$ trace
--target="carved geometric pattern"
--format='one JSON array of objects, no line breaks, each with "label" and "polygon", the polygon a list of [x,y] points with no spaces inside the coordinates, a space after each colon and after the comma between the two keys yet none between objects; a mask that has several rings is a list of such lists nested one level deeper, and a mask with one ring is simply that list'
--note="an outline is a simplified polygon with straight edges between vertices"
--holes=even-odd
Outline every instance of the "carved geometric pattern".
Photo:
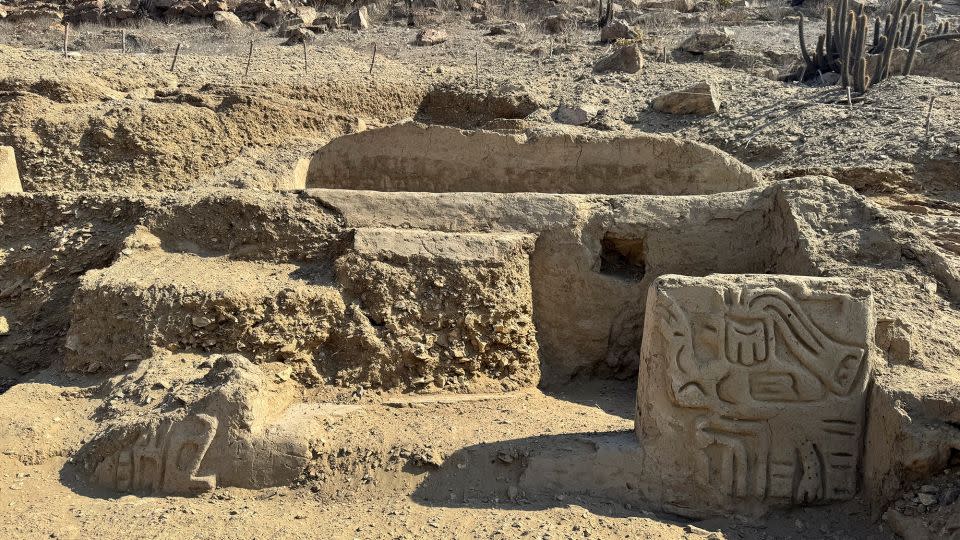
[{"label": "carved geometric pattern", "polygon": [[197,476],[201,463],[215,436],[218,424],[217,418],[203,414],[195,414],[178,421],[163,420],[140,430],[132,444],[122,447],[98,465],[95,473],[100,484],[124,492],[147,493],[200,493],[213,490],[216,486],[216,475]]},{"label": "carved geometric pattern", "polygon": [[779,276],[710,276],[703,278],[663,276],[651,286],[642,348],[638,401],[637,433],[643,445],[645,469],[663,480],[662,491],[653,495],[669,505],[717,510],[727,508],[759,513],[769,507],[849,499],[856,493],[872,329],[869,293],[835,280]]}]

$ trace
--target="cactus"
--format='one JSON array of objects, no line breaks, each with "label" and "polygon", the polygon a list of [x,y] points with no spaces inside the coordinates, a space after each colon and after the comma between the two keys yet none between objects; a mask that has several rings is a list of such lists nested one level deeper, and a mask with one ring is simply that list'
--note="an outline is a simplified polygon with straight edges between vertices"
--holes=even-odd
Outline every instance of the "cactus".
[{"label": "cactus", "polygon": [[[865,5],[849,0],[838,0],[836,6],[828,6],[825,13],[826,23],[825,33],[819,36],[812,57],[807,49],[803,15],[799,21],[799,37],[801,52],[805,65],[795,74],[788,76],[786,80],[804,80],[818,73],[833,71],[840,73],[840,85],[863,94],[871,85],[880,82],[892,75],[890,68],[895,48],[906,49],[907,59],[899,75],[908,75],[912,69],[918,48],[935,41],[960,38],[960,33],[951,32],[949,21],[940,23],[930,36],[926,34],[927,27],[924,22],[926,10],[922,2],[911,12],[915,0],[898,0],[884,18],[875,18],[873,22],[873,35],[868,48],[869,21],[864,11]],[[872,75],[867,75],[869,65],[874,65]]]},{"label": "cactus", "polygon": [[598,23],[598,28],[602,30],[605,27],[613,20],[612,5],[613,7],[613,0],[608,0],[605,5],[603,0],[599,0]]},{"label": "cactus", "polygon": [[924,29],[924,25],[921,24],[917,29],[916,33],[913,37],[909,49],[907,59],[901,73],[903,75],[908,75],[911,71],[917,49],[921,40],[925,37],[923,33]]}]

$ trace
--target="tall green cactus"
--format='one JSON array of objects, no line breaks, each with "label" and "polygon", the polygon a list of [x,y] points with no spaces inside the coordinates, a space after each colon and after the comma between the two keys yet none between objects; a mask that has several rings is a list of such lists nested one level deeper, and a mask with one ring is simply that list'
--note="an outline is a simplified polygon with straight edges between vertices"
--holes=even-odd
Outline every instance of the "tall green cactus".
[{"label": "tall green cactus", "polygon": [[[873,22],[873,36],[868,48],[867,43],[869,24],[864,5],[851,0],[838,0],[836,7],[827,6],[825,16],[826,20],[825,33],[819,36],[813,56],[808,52],[804,32],[804,19],[801,14],[799,25],[799,33],[801,52],[805,65],[789,79],[808,79],[819,73],[834,71],[840,73],[840,84],[863,94],[870,86],[892,76],[890,67],[895,49],[902,49],[906,54],[906,60],[900,72],[901,75],[908,75],[912,69],[917,50],[924,45],[939,40],[960,38],[960,33],[951,33],[949,22],[941,22],[930,37],[925,34],[925,6],[921,1],[915,11],[910,12],[915,0],[898,0],[884,18],[875,18]],[[873,66],[872,75],[867,76],[868,66]]]}]

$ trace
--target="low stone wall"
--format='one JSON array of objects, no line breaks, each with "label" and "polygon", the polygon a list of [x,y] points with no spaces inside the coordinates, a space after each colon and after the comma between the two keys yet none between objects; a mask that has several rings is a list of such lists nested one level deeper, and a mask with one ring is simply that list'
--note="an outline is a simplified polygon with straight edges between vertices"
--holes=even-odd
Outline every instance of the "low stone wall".
[{"label": "low stone wall", "polygon": [[333,140],[315,154],[310,164],[306,182],[307,188],[332,188],[389,191],[446,192],[513,192],[677,195],[707,194],[740,190],[758,186],[763,182],[754,170],[710,145],[665,136],[638,132],[627,137],[602,135],[592,130],[571,129],[511,134],[489,131],[465,131],[451,127],[405,122],[384,128],[344,136]]}]

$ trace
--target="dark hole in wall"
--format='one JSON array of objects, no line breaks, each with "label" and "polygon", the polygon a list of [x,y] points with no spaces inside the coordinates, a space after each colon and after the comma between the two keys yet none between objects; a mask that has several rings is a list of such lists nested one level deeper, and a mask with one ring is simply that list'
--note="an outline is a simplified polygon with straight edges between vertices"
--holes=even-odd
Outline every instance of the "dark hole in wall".
[{"label": "dark hole in wall", "polygon": [[642,280],[646,272],[644,239],[640,238],[617,238],[607,233],[601,241],[600,262],[599,268],[601,273],[631,280]]},{"label": "dark hole in wall", "polygon": [[960,448],[951,448],[950,451],[947,464],[948,467],[954,467],[960,465]]}]

